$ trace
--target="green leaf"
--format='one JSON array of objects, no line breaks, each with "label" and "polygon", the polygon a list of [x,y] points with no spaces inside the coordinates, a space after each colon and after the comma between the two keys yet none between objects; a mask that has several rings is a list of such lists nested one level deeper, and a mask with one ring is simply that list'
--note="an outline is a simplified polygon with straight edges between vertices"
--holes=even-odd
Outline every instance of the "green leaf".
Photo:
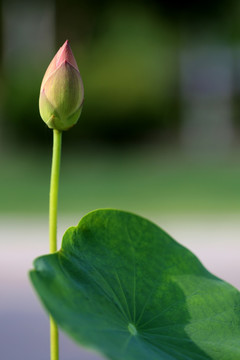
[{"label": "green leaf", "polygon": [[192,253],[180,245],[161,229],[145,219],[129,213],[115,210],[97,210],[86,215],[80,222],[78,226],[68,229],[64,236],[61,250],[54,254],[41,257],[34,261],[35,270],[30,273],[33,284],[47,310],[63,330],[79,343],[97,350],[110,359],[119,360],[204,360],[208,359],[221,360],[240,360],[240,292],[233,287],[209,273]]}]

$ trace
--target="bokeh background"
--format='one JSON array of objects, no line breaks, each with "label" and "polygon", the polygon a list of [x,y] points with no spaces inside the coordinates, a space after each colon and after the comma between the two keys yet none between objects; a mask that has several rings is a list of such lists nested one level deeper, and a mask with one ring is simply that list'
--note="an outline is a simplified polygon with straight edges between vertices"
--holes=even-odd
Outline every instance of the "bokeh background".
[{"label": "bokeh background", "polygon": [[[240,69],[240,2],[232,0],[193,1],[153,0],[124,1],[70,0],[26,1],[0,0],[0,243],[1,249],[0,272],[0,358],[4,360],[23,359],[43,360],[48,358],[48,320],[29,283],[27,273],[34,257],[48,252],[48,199],[51,159],[52,133],[41,120],[38,110],[39,89],[44,72],[58,48],[68,39],[78,63],[85,87],[85,100],[82,115],[77,125],[64,134],[59,203],[59,247],[62,235],[68,226],[77,224],[83,214],[97,208],[117,208],[135,212],[156,222],[180,242],[195,252],[210,271],[240,288],[240,247]],[[61,333],[61,359],[75,360],[80,359],[100,359],[99,355],[82,351]]]}]

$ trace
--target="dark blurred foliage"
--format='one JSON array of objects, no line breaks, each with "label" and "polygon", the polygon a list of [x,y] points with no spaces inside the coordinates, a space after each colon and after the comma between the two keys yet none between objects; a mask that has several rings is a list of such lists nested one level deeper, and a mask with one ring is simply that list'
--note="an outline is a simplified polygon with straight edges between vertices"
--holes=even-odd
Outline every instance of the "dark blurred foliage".
[{"label": "dark blurred foliage", "polygon": [[[211,0],[213,1],[205,0],[197,0],[193,1],[185,0],[180,1],[170,0],[152,0],[153,3],[157,4],[158,8],[162,12],[170,19],[177,19],[181,21],[184,21],[186,25],[193,25],[196,21],[201,22],[205,19],[215,19],[221,16],[225,16],[226,9],[232,6],[235,0]],[[149,3],[147,0],[144,3]]]},{"label": "dark blurred foliage", "polygon": [[[181,126],[181,106],[179,66],[179,53],[186,39],[193,38],[199,29],[209,31],[217,38],[230,44],[240,40],[240,28],[238,19],[239,5],[234,1],[229,0],[195,1],[184,1],[162,0],[120,1],[102,1],[92,0],[86,1],[68,0],[67,5],[65,1],[55,0],[55,27],[56,51],[68,37],[78,63],[85,87],[85,101],[82,115],[78,124],[65,135],[66,140],[75,144],[85,141],[114,143],[135,142],[149,140],[177,142],[179,130]],[[28,54],[12,62],[3,74],[4,100],[4,123],[5,131],[10,133],[14,129],[18,138],[30,143],[43,143],[52,135],[40,118],[38,111],[38,97],[41,80],[53,54],[48,57],[40,53],[33,55],[39,59],[33,61]]]},{"label": "dark blurred foliage", "polygon": [[[177,51],[174,47],[175,41],[175,34],[164,20],[159,20],[150,7],[146,7],[141,4],[114,3],[89,1],[79,8],[79,2],[71,1],[66,14],[61,1],[57,7],[57,36],[59,46],[66,37],[66,33],[61,25],[63,21],[68,24],[67,29],[67,35],[74,43],[79,45],[79,51],[75,52],[85,85],[85,103],[79,131],[83,134],[84,138],[89,137],[111,142],[133,141],[150,136],[160,129],[159,133],[165,133],[176,129],[179,121]],[[82,14],[83,22],[79,20],[79,14]]]},{"label": "dark blurred foliage", "polygon": [[[2,32],[3,26],[3,17],[2,6],[0,6],[0,70],[2,66],[2,59],[3,53],[2,55],[3,47],[3,42],[2,44],[3,40]],[[1,1],[0,3],[1,5]]]}]

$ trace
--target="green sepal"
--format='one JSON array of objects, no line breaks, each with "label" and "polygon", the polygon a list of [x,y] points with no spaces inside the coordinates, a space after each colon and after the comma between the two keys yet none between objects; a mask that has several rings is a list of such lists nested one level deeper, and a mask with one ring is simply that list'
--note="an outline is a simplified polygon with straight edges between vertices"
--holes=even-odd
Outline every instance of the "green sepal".
[{"label": "green sepal", "polygon": [[61,131],[69,129],[77,122],[82,110],[83,98],[83,84],[79,73],[72,65],[65,61],[50,77],[45,84],[44,87],[40,93],[39,104],[40,114],[45,123],[51,128]]}]

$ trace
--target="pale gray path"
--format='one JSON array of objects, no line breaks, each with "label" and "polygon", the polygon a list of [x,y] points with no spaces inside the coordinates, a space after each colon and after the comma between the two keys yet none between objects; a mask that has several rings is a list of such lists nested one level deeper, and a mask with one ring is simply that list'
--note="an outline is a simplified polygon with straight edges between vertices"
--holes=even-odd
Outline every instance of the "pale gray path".
[{"label": "pale gray path", "polygon": [[[7,360],[45,360],[49,359],[48,350],[48,317],[42,309],[28,280],[27,273],[32,266],[32,261],[35,257],[48,252],[48,228],[47,219],[25,218],[16,218],[0,218],[0,248],[1,252],[0,275],[0,360]],[[222,216],[198,216],[194,215],[174,216],[154,216],[142,214],[157,223],[177,240],[195,253],[209,270],[218,276],[226,280],[240,289],[240,216],[232,215]],[[81,349],[70,340],[61,334],[60,348],[61,360],[101,360],[100,356]],[[76,217],[74,221],[70,219],[60,219],[59,240],[67,227],[77,224],[78,220]]]}]

